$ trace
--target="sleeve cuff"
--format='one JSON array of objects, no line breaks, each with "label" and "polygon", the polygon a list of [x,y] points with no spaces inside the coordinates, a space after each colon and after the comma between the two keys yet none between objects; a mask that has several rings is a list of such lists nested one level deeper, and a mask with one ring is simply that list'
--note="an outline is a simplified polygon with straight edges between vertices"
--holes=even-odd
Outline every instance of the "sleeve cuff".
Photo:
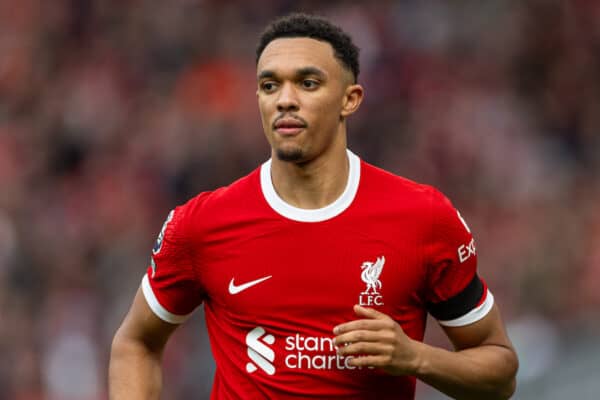
[{"label": "sleeve cuff", "polygon": [[180,315],[174,314],[165,309],[159,302],[155,295],[153,290],[150,284],[147,273],[143,278],[141,283],[142,289],[143,294],[147,303],[153,312],[161,319],[166,322],[173,324],[180,324],[186,321],[190,317],[192,313],[185,315]]},{"label": "sleeve cuff", "polygon": [[478,321],[485,317],[489,312],[491,310],[494,303],[494,299],[492,293],[487,289],[486,297],[482,304],[481,304],[466,314],[457,318],[449,320],[438,320],[439,324],[444,326],[453,327],[458,327],[468,325]]}]

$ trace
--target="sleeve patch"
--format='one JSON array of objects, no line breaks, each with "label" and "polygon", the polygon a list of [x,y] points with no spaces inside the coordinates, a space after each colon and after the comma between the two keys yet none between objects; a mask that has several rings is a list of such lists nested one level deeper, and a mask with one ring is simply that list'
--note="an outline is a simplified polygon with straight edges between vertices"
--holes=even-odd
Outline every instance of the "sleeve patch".
[{"label": "sleeve patch", "polygon": [[165,233],[169,223],[173,218],[174,214],[174,210],[171,210],[167,217],[166,221],[164,223],[158,236],[155,244],[152,250],[153,255],[155,255],[159,254],[162,248],[163,240],[164,242]]}]

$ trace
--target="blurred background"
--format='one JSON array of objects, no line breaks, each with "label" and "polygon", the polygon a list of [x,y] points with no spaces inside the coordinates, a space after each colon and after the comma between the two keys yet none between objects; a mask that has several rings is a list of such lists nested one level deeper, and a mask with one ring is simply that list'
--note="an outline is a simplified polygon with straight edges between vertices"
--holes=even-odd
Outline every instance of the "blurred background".
[{"label": "blurred background", "polygon": [[[254,169],[269,156],[255,100],[255,43],[267,21],[295,9],[327,15],[351,33],[361,50],[361,82],[366,88],[366,102],[349,123],[349,147],[365,160],[412,179],[437,186],[451,198],[476,235],[481,272],[494,292],[522,361],[516,399],[596,399],[600,390],[597,373],[600,357],[600,2],[591,0],[401,1],[153,0],[0,0],[0,399],[33,400],[92,400],[106,398],[106,373],[111,339],[127,310],[148,263],[153,243],[169,210],[199,192],[227,184]],[[164,399],[208,399],[213,370],[201,309],[171,340],[166,357]],[[429,324],[428,342],[449,346],[435,322]],[[445,398],[420,384],[418,399]]]}]

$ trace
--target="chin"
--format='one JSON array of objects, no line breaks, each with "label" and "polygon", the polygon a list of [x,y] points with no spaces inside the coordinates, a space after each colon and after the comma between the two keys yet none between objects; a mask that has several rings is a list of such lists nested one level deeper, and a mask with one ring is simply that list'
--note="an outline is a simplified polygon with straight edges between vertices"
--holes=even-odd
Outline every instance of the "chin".
[{"label": "chin", "polygon": [[279,160],[289,162],[296,162],[304,160],[304,153],[301,149],[297,148],[287,149],[281,149],[281,148],[276,150],[276,155]]}]

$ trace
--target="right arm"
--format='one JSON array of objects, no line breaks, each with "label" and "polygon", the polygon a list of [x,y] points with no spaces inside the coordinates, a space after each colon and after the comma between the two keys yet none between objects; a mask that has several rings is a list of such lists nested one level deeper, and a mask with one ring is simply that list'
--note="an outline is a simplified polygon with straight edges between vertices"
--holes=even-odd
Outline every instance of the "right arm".
[{"label": "right arm", "polygon": [[137,292],[130,310],[113,338],[109,368],[109,390],[110,400],[146,400],[159,399],[162,385],[161,360],[164,348],[170,336],[178,326],[164,321],[155,315],[148,305],[140,288]]}]

